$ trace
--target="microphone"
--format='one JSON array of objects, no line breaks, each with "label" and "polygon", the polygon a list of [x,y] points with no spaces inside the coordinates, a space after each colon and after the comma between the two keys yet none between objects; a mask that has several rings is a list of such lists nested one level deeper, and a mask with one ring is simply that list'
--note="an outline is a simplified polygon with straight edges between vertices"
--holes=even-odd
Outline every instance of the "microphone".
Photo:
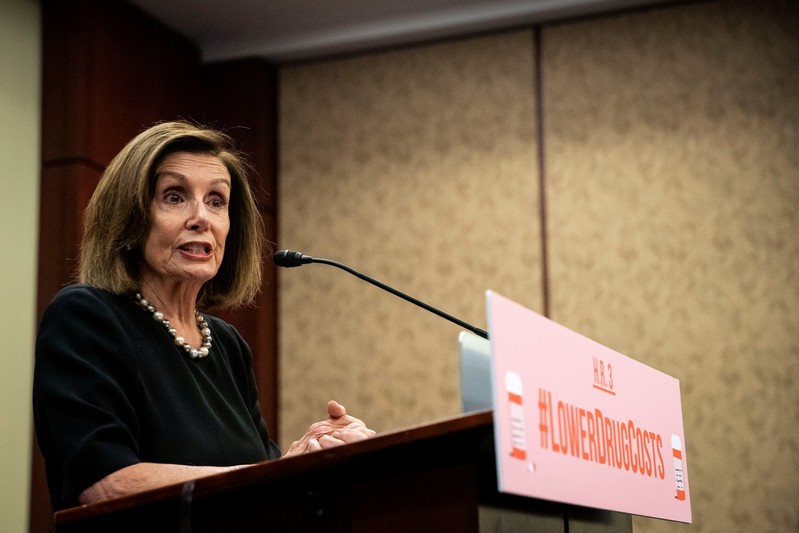
[{"label": "microphone", "polygon": [[314,262],[314,258],[295,251],[287,250],[280,250],[273,255],[273,263],[278,266],[283,267],[295,267]]},{"label": "microphone", "polygon": [[332,260],[321,258],[316,258],[309,256],[297,251],[287,250],[280,250],[273,255],[273,262],[276,266],[289,268],[311,263],[318,263],[333,266],[343,270],[363,280],[437,315],[458,325],[470,331],[483,338],[488,339],[488,333],[485,331],[459,319],[383,283],[371,277],[357,271],[341,263]]}]

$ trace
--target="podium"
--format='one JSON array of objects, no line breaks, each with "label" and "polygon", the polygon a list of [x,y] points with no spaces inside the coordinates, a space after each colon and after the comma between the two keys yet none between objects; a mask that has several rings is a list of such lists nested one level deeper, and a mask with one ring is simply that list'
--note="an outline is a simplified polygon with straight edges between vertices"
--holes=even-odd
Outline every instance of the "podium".
[{"label": "podium", "polygon": [[584,533],[632,532],[631,515],[503,494],[497,491],[492,411],[484,411],[386,433],[364,441],[301,456],[264,463],[99,504],[63,510],[55,514],[56,533],[83,532],[237,532],[260,531],[293,532],[504,532],[527,531]]}]

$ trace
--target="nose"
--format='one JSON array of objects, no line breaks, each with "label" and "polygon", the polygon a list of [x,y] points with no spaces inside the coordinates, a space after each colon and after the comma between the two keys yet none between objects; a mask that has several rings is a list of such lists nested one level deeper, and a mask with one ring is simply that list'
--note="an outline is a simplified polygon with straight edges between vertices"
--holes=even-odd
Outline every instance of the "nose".
[{"label": "nose", "polygon": [[194,201],[192,204],[191,210],[186,222],[186,227],[191,230],[196,231],[203,231],[208,228],[209,222],[207,206],[201,201]]}]

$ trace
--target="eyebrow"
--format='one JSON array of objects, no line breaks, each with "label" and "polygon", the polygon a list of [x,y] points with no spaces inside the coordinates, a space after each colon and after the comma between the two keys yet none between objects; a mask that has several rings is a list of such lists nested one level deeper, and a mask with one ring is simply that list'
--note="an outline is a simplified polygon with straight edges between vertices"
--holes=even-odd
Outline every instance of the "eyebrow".
[{"label": "eyebrow", "polygon": [[[181,173],[167,170],[168,171],[164,171],[156,172],[156,179],[163,177],[171,177],[176,179],[181,182],[185,182],[188,181],[187,176]],[[213,178],[210,182],[212,185],[225,184],[228,188],[232,188],[232,182],[230,178],[224,177],[217,178]]]}]

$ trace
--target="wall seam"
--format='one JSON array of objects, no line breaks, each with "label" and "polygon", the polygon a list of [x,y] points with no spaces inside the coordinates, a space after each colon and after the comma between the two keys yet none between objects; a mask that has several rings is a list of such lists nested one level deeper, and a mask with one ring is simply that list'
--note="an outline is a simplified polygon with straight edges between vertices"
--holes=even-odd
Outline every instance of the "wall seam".
[{"label": "wall seam", "polygon": [[546,190],[546,178],[544,110],[543,101],[542,56],[542,26],[538,25],[533,27],[533,86],[535,106],[536,134],[537,167],[539,190],[539,212],[541,259],[541,275],[542,293],[543,315],[551,319],[548,238]]}]

